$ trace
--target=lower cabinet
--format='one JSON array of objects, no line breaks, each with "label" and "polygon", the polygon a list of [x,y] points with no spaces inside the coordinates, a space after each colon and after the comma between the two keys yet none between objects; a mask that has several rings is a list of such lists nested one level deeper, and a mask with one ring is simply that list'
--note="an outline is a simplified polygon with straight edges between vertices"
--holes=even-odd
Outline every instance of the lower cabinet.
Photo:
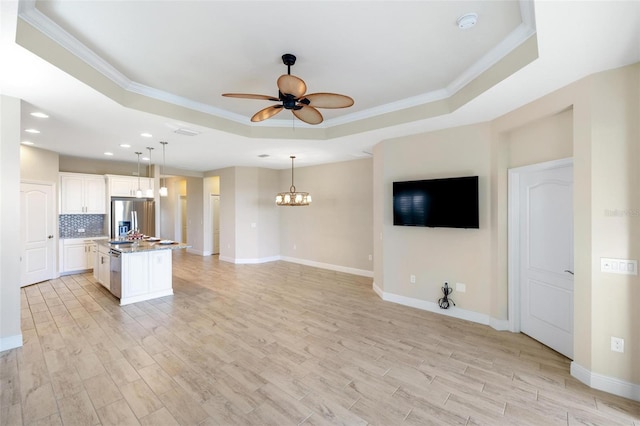
[{"label": "lower cabinet", "polygon": [[173,294],[172,287],[172,254],[171,250],[153,250],[131,253],[123,253],[121,257],[122,265],[121,264],[122,284],[120,304],[123,305]]},{"label": "lower cabinet", "polygon": [[94,276],[95,280],[109,290],[110,288],[110,263],[109,248],[101,245],[99,245],[97,251],[95,255]]},{"label": "lower cabinet", "polygon": [[61,275],[82,272],[93,269],[96,258],[97,246],[94,241],[103,237],[88,239],[64,239],[60,240],[60,262],[59,266]]}]

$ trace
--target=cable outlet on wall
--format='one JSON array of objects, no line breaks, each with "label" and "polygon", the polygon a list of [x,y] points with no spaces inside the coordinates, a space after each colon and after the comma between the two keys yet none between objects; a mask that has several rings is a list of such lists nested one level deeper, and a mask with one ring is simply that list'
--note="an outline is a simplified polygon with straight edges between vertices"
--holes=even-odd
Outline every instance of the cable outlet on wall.
[{"label": "cable outlet on wall", "polygon": [[624,351],[624,339],[612,336],[611,339],[611,351],[623,353]]},{"label": "cable outlet on wall", "polygon": [[466,291],[466,284],[462,283],[456,283],[456,287],[455,288],[456,292],[461,293],[465,293]]},{"label": "cable outlet on wall", "polygon": [[410,275],[410,283],[415,284],[416,282],[416,276],[414,275]]},{"label": "cable outlet on wall", "polygon": [[80,228],[76,231],[79,233],[84,233],[85,231],[85,229],[84,228]]}]

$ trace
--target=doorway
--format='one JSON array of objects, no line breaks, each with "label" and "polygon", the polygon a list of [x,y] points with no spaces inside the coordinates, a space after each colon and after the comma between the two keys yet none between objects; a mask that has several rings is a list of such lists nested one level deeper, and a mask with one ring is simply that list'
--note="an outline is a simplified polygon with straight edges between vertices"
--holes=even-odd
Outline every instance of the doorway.
[{"label": "doorway", "polygon": [[177,224],[179,225],[176,234],[177,240],[183,243],[187,243],[187,197],[183,195],[179,196],[178,215],[178,219]]},{"label": "doorway", "polygon": [[212,255],[220,254],[219,244],[220,238],[220,221],[219,217],[220,205],[220,195],[210,194],[210,206],[212,217],[211,216],[212,226]]},{"label": "doorway", "polygon": [[509,318],[511,331],[526,334],[569,358],[573,358],[573,170],[573,159],[563,159],[509,170],[509,223],[508,227],[509,241]]},{"label": "doorway", "polygon": [[20,208],[21,220],[21,287],[51,279],[55,277],[55,261],[56,257],[55,234],[54,189],[53,184],[39,183],[30,183],[22,182],[20,193],[21,204]]}]

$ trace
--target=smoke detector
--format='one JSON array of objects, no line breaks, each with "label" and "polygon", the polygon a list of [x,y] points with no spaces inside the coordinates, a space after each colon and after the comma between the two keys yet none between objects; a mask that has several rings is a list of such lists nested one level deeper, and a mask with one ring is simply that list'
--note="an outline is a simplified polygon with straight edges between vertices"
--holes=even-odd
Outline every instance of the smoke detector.
[{"label": "smoke detector", "polygon": [[476,13],[468,13],[461,16],[456,20],[457,24],[460,29],[468,29],[473,27],[476,25],[478,16]]}]

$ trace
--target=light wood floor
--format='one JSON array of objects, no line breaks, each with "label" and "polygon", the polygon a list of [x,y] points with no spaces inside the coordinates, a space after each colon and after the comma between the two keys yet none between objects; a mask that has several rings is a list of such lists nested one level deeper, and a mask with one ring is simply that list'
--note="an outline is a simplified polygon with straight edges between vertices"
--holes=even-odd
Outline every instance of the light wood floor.
[{"label": "light wood floor", "polygon": [[640,404],[587,388],[568,374],[570,361],[527,337],[382,301],[372,292],[370,279],[282,262],[259,265],[233,265],[208,257],[178,253],[174,262],[174,296],[123,307],[88,274],[69,276],[23,288],[21,304],[24,347],[0,353],[0,424],[129,425],[299,425],[343,424],[347,425],[506,424],[551,425],[640,425]]}]

